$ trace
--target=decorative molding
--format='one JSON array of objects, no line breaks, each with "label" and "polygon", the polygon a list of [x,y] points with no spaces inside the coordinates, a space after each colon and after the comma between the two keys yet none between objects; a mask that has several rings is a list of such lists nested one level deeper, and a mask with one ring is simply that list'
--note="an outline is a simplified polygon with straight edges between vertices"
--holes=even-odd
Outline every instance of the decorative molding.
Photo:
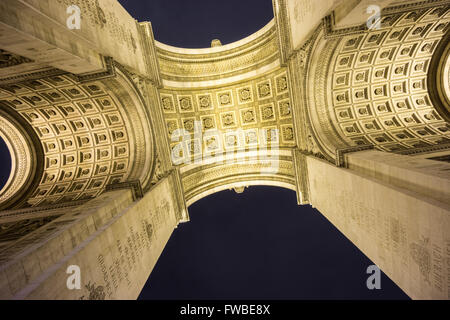
[{"label": "decorative molding", "polygon": [[374,149],[374,145],[363,145],[361,146],[355,146],[347,148],[336,149],[336,161],[335,165],[338,167],[345,167],[346,165],[344,155],[348,153],[351,153],[361,151]]},{"label": "decorative molding", "polygon": [[447,31],[435,50],[431,59],[427,79],[427,86],[430,98],[436,111],[448,123],[450,123],[450,94],[449,96],[450,88],[450,34],[450,27]]},{"label": "decorative molding", "polygon": [[[148,89],[148,103],[150,116],[151,126],[154,133],[155,143],[155,151],[156,157],[159,161],[159,169],[155,160],[155,162],[153,175],[161,174],[161,172],[166,173],[173,169],[172,162],[169,135],[167,131],[168,130],[166,124],[163,113],[162,103],[158,89],[154,86],[146,82],[146,86]],[[145,192],[153,185],[151,183],[144,187]]]},{"label": "decorative molding", "polygon": [[20,114],[6,103],[0,100],[0,124],[1,122],[0,134],[8,145],[11,155],[12,170],[11,175],[6,185],[0,191],[0,210],[18,208],[24,205],[26,201],[38,186],[44,173],[44,151],[40,140],[33,128]]},{"label": "decorative molding", "polygon": [[[365,23],[360,25],[349,27],[339,28],[335,28],[335,16],[333,11],[332,13],[323,18],[323,22],[325,33],[325,38],[327,39],[361,33],[369,31],[368,27]],[[425,9],[437,6],[441,4],[446,5],[448,4],[448,0],[429,0],[420,2],[412,3],[407,3],[399,5],[390,6],[383,8],[381,12],[381,16],[385,19],[389,15],[393,15],[406,12],[413,10]]]},{"label": "decorative molding", "polygon": [[439,144],[428,146],[417,148],[408,149],[395,152],[396,154],[407,155],[412,155],[428,153],[432,153],[441,151],[450,150],[450,143],[445,143],[447,144]]},{"label": "decorative molding", "polygon": [[156,184],[170,173],[170,171],[164,171],[163,167],[161,163],[160,157],[157,154],[155,162],[155,166],[150,184],[152,185],[152,186]]},{"label": "decorative molding", "polygon": [[189,220],[189,216],[187,207],[185,194],[183,186],[181,174],[179,168],[175,168],[168,173],[168,176],[171,176],[172,178],[174,194],[176,195],[177,203],[178,207],[177,214],[178,221],[183,222],[188,222]]},{"label": "decorative molding", "polygon": [[251,186],[252,185],[265,184],[283,187],[289,186],[288,188],[295,190],[295,175],[293,165],[291,149],[287,149],[284,155],[279,155],[278,164],[278,170],[275,172],[267,172],[267,164],[259,161],[257,156],[251,157],[246,157],[245,153],[231,161],[224,161],[221,163],[213,163],[197,166],[189,170],[182,170],[182,176],[183,188],[187,202],[192,203],[205,196],[223,188],[222,190],[229,189],[230,186],[236,186],[236,184]]},{"label": "decorative molding", "polygon": [[450,154],[446,154],[448,155],[438,156],[434,156],[427,159],[432,160],[438,161],[450,163]]},{"label": "decorative molding", "polygon": [[52,68],[46,70],[34,72],[25,73],[0,79],[0,86],[1,86],[18,83],[27,81],[31,81],[47,77],[50,77],[64,75],[68,74],[68,72],[61,70]]},{"label": "decorative molding", "polygon": [[28,81],[37,80],[42,78],[65,75],[72,77],[76,82],[82,83],[99,80],[112,77],[115,77],[114,60],[110,57],[103,57],[104,65],[105,70],[103,71],[85,74],[78,75],[67,72],[59,69],[53,68],[41,71],[33,72],[26,73],[9,77],[4,78],[0,78],[0,85],[5,85]]},{"label": "decorative molding", "polygon": [[151,23],[149,22],[142,22],[137,24],[141,42],[141,46],[144,50],[144,54],[143,58],[145,62],[148,74],[148,78],[152,85],[158,88],[162,88],[162,81],[161,79],[159,62],[155,45],[155,41]]},{"label": "decorative molding", "polygon": [[[58,218],[62,215],[61,213],[58,215],[47,216],[41,217],[36,217],[15,221],[4,223],[0,223],[0,243],[4,242],[8,242],[7,247],[12,247],[9,245],[34,231]],[[3,248],[2,251],[7,248]]]},{"label": "decorative molding", "polygon": [[[140,178],[142,172],[150,174],[151,164],[146,168],[142,164],[151,158],[151,152],[145,154],[146,146],[151,149],[154,144],[143,136],[149,132],[140,123],[148,124],[142,114],[145,108],[123,74],[117,69],[117,75],[86,83],[80,83],[69,74],[10,85],[8,92],[2,90],[2,101],[20,114],[20,118],[31,126],[30,132],[36,132],[38,139],[36,145],[40,145],[44,151],[42,158],[45,168],[37,189],[23,198],[30,205],[39,206],[55,203],[95,197],[102,192],[105,185]],[[111,64],[111,68],[116,68]]]},{"label": "decorative molding", "polygon": [[105,192],[113,191],[121,189],[131,189],[133,193],[133,201],[135,201],[138,199],[142,198],[144,194],[142,189],[141,182],[138,180],[134,180],[132,181],[127,181],[119,183],[112,184],[106,185],[105,190]]},{"label": "decorative molding", "polygon": [[[347,146],[373,144],[384,151],[390,152],[448,142],[449,127],[435,109],[427,94],[432,86],[425,81],[430,74],[429,62],[439,43],[446,43],[443,37],[448,27],[448,6],[439,8],[429,7],[418,12],[409,10],[403,14],[395,13],[393,18],[379,30],[373,30],[357,35],[345,35],[327,39],[321,35],[316,42],[312,57],[317,58],[307,61],[309,81],[305,80],[310,88],[305,98],[308,104],[309,119],[317,137],[316,141],[334,158],[335,149]],[[329,60],[325,52],[331,48],[334,52]]]},{"label": "decorative molding", "polygon": [[288,68],[291,91],[291,99],[293,107],[293,115],[296,137],[297,147],[312,156],[326,160],[334,164],[334,159],[327,154],[321,145],[311,125],[310,116],[309,111],[307,107],[309,103],[306,92],[308,83],[308,72],[307,67],[311,62],[314,46],[320,35],[323,29],[323,25],[319,25],[311,36],[305,42],[300,49],[292,51],[292,53],[288,58]]},{"label": "decorative molding", "polygon": [[81,83],[93,81],[96,81],[108,78],[114,77],[116,76],[115,67],[114,69],[115,63],[114,58],[110,57],[104,57],[103,59],[104,63],[105,71],[103,71],[92,73],[80,75],[74,75],[78,82]]},{"label": "decorative molding", "polygon": [[323,25],[318,30],[316,37],[309,47],[308,53],[307,64],[309,67],[313,65],[317,68],[314,70],[308,69],[304,74],[304,102],[306,107],[307,121],[307,126],[309,129],[309,135],[312,139],[307,136],[310,146],[317,146],[319,150],[318,152],[309,147],[309,150],[314,153],[322,153],[325,158],[332,163],[336,162],[334,158],[336,148],[350,146],[351,144],[343,140],[337,130],[328,110],[329,100],[329,91],[328,86],[331,70],[332,61],[339,43],[335,38],[328,41],[323,39]]},{"label": "decorative molding", "polygon": [[[194,160],[200,153],[207,156],[212,152],[224,155],[233,149],[237,151],[251,151],[264,146],[269,142],[264,134],[275,128],[279,131],[279,148],[291,148],[295,146],[295,132],[292,117],[292,108],[290,99],[289,78],[283,67],[261,78],[257,78],[250,81],[243,81],[232,86],[202,90],[176,90],[169,88],[160,91],[161,100],[159,103],[164,114],[167,137],[172,151],[179,146],[178,141],[171,141],[173,130],[184,128],[191,133],[186,142],[193,148],[185,148],[179,158],[186,160],[183,165]],[[194,133],[194,120],[201,120],[200,132],[209,134],[208,130],[214,129],[214,134],[203,139],[198,139]],[[243,137],[237,137],[234,132],[231,136],[229,129],[239,128],[243,130]],[[240,93],[247,88],[248,100],[243,102]],[[184,101],[185,107],[181,106]]]},{"label": "decorative molding", "polygon": [[424,8],[425,9],[433,7],[437,7],[440,5],[444,5],[448,6],[448,0],[428,0],[424,1],[418,2],[405,3],[397,5],[389,6],[385,8],[382,10],[382,14],[388,13],[387,14],[403,12],[415,10]]},{"label": "decorative molding", "polygon": [[271,20],[267,25],[247,39],[248,41],[227,49],[227,45],[210,49],[225,48],[221,51],[211,52],[205,49],[180,49],[167,46],[161,44],[157,44],[157,51],[161,75],[164,85],[187,87],[200,87],[223,86],[225,83],[230,84],[241,81],[243,77],[250,78],[255,77],[255,69],[257,74],[261,74],[277,68],[279,64],[279,49],[277,32],[274,20]]},{"label": "decorative molding", "polygon": [[[47,212],[58,209],[65,209],[73,207],[77,207],[82,205],[89,201],[87,198],[83,200],[77,200],[60,203],[43,206],[25,208],[19,209],[9,210],[5,210],[0,212],[0,221],[15,219],[13,220],[27,219],[35,216],[39,213]],[[60,210],[54,214],[48,214],[51,215],[60,215]]]},{"label": "decorative molding", "polygon": [[0,49],[0,68],[5,68],[18,65],[25,63],[33,62],[33,60],[27,58],[7,51],[2,49]]},{"label": "decorative molding", "polygon": [[[143,189],[146,193],[159,179],[155,178],[155,170],[159,170],[165,173],[172,168],[171,163],[169,144],[166,133],[166,125],[163,119],[162,109],[160,105],[160,99],[158,90],[154,82],[153,82],[147,78],[132,72],[120,64],[116,62],[115,65],[124,75],[128,77],[131,83],[141,99],[144,106],[143,110],[146,114],[149,120],[151,133],[155,142],[153,145],[153,152],[155,155],[155,160],[153,164],[153,168],[149,171],[148,179],[143,182]],[[159,171],[156,175],[162,175]],[[163,134],[154,134],[158,132]],[[157,159],[159,163],[156,162]]]},{"label": "decorative molding", "polygon": [[280,61],[282,66],[285,66],[293,52],[293,44],[289,19],[286,1],[290,0],[273,0],[273,8],[274,14],[276,21],[278,37],[278,43],[280,54]]},{"label": "decorative molding", "polygon": [[113,61],[116,77],[104,79],[102,82],[115,96],[121,103],[123,114],[130,137],[134,140],[134,144],[131,149],[136,150],[129,155],[134,155],[134,160],[130,159],[131,168],[128,179],[131,180],[140,179],[143,190],[148,190],[155,162],[155,155],[157,151],[157,145],[155,141],[158,137],[155,133],[152,111],[152,101],[153,92],[157,90],[148,77],[143,76],[132,71],[128,68],[117,62]]},{"label": "decorative molding", "polygon": [[303,151],[296,149],[292,149],[293,156],[293,160],[294,164],[295,174],[297,193],[297,201],[299,205],[303,205],[310,204],[310,190],[308,174],[307,157],[311,155]]},{"label": "decorative molding", "polygon": [[358,26],[348,27],[346,28],[334,29],[335,23],[335,16],[333,11],[332,13],[323,18],[324,34],[326,39],[328,39],[336,37],[341,37],[347,35],[355,34],[367,31],[368,29],[366,25],[365,24]]}]

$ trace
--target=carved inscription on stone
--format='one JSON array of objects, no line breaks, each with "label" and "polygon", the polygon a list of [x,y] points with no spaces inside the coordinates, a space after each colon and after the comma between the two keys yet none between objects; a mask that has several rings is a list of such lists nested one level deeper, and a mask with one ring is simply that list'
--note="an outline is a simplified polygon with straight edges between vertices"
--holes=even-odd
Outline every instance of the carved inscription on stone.
[{"label": "carved inscription on stone", "polygon": [[[164,198],[156,209],[150,213],[150,218],[143,218],[138,222],[139,228],[136,228],[136,224],[129,226],[126,237],[120,239],[116,239],[110,250],[112,252],[107,259],[105,253],[98,254],[97,259],[97,266],[101,272],[102,276],[102,287],[107,298],[113,298],[119,289],[125,286],[129,289],[133,286],[130,273],[138,271],[141,258],[152,249],[153,243],[158,241],[157,230],[166,224],[172,211],[170,203]],[[101,296],[99,287],[96,287],[96,296]]]}]

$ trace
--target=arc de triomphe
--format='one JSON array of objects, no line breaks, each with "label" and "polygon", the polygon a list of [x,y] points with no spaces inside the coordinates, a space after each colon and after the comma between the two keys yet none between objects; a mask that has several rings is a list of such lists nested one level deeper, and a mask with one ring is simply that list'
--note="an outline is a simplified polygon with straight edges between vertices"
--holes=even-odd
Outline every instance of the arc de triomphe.
[{"label": "arc de triomphe", "polygon": [[[4,0],[0,2],[0,136],[8,146],[12,161],[11,177],[0,192],[0,297],[4,299],[136,299],[170,236],[179,223],[189,221],[188,205],[217,191],[233,188],[239,193],[245,186],[268,185],[296,190],[299,205],[312,204],[413,299],[448,299],[450,295],[450,40],[450,2],[443,0],[412,1],[398,0],[372,1],[380,11],[378,20],[368,13],[369,0],[273,0],[274,19],[259,31],[239,41],[224,45],[216,40],[209,49],[180,49],[155,41],[150,22],[137,22],[114,0]],[[77,266],[81,271],[81,290],[70,290],[67,285],[69,266]],[[77,13],[82,18],[77,29]]]}]

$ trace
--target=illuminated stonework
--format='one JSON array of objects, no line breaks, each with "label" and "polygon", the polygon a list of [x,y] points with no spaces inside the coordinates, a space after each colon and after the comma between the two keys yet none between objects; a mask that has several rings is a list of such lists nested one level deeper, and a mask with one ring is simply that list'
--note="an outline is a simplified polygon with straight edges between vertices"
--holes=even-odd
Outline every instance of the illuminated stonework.
[{"label": "illuminated stonework", "polygon": [[37,159],[38,155],[35,151],[23,129],[20,125],[1,111],[0,112],[0,135],[5,142],[9,150],[11,157],[11,173],[4,187],[0,191],[0,203],[9,203],[11,206],[11,200],[15,198],[18,194],[23,194],[23,190],[32,178],[33,174],[36,174]]},{"label": "illuminated stonework", "polygon": [[[157,42],[157,50],[161,68],[161,75],[164,88],[160,91],[161,103],[171,149],[181,163],[180,168],[188,205],[210,193],[242,185],[264,184],[295,188],[295,182],[290,150],[296,145],[288,76],[286,69],[279,65],[275,24],[272,20],[260,31],[236,43],[208,49],[186,49],[171,47]],[[276,152],[279,159],[277,173],[263,173],[264,164],[258,161],[258,151],[262,151],[270,143],[269,138],[275,138],[278,143]],[[224,155],[216,158],[224,163],[193,163],[196,156],[205,157],[205,155]],[[185,129],[190,135],[188,141],[182,142],[176,135],[178,129]],[[196,139],[194,126],[196,121],[200,124],[201,137]],[[235,154],[235,159],[228,162],[223,160],[231,149]],[[185,143],[186,154],[177,154],[179,143]],[[277,132],[277,137],[269,136],[265,132]],[[205,134],[208,129],[211,134]]]},{"label": "illuminated stonework", "polygon": [[427,91],[427,79],[428,68],[435,49],[441,40],[450,19],[450,11],[435,12],[433,8],[412,14],[408,13],[392,17],[385,27],[358,37],[354,36],[343,37],[336,49],[337,53],[333,58],[334,64],[333,81],[331,85],[334,115],[344,136],[359,144],[374,144],[387,151],[396,151],[407,148],[450,142],[450,129],[434,109]]},{"label": "illuminated stonework", "polygon": [[[312,204],[413,299],[448,299],[449,270],[450,198],[450,93],[450,6],[446,0],[409,1],[379,0],[381,28],[368,30],[365,1],[329,0],[273,0],[274,19],[256,33],[228,45],[215,39],[207,49],[181,49],[155,41],[150,22],[136,22],[117,1],[79,0],[41,0],[37,2],[0,1],[0,135],[5,141],[12,156],[12,173],[0,195],[0,299],[136,299],[176,225],[189,221],[187,206],[215,192],[233,189],[244,197],[246,188],[255,185],[271,185],[295,190],[299,205]],[[83,271],[83,290],[68,290],[66,267],[75,264]],[[83,17],[79,31],[66,28],[66,8],[77,4]]]},{"label": "illuminated stonework", "polygon": [[133,115],[125,111],[124,96],[120,98],[110,89],[101,81],[80,84],[71,76],[61,75],[0,87],[0,100],[19,113],[32,127],[41,141],[44,154],[44,170],[39,187],[29,196],[28,205],[48,204],[93,198],[102,192],[106,185],[123,182],[129,178],[133,165],[136,161],[135,155],[142,151],[136,150],[138,139],[130,129]]},{"label": "illuminated stonework", "polygon": [[[310,48],[311,60],[310,74],[308,81],[309,94],[318,93],[314,97],[314,102],[309,109],[309,115],[317,140],[323,151],[331,158],[337,145],[361,145],[372,144],[381,150],[396,152],[406,149],[450,143],[450,129],[448,124],[436,110],[430,97],[427,79],[429,72],[430,62],[448,27],[450,19],[450,10],[446,9],[426,8],[413,13],[396,13],[386,16],[380,29],[362,33],[340,37],[325,36],[323,31],[318,34],[314,45]],[[329,61],[332,69],[317,61]]]},{"label": "illuminated stonework", "polygon": [[120,182],[127,177],[129,162],[130,145],[123,117],[120,113],[114,99],[103,90],[99,83],[92,83],[82,86],[76,86],[68,77],[58,76],[53,78],[41,79],[26,86],[15,85],[11,90],[14,94],[8,94],[7,90],[2,90],[2,99],[17,110],[32,126],[41,139],[45,154],[45,169],[40,185],[28,202],[32,204],[38,204],[40,199],[55,201],[65,196],[65,201],[79,198],[96,196],[106,183]]}]

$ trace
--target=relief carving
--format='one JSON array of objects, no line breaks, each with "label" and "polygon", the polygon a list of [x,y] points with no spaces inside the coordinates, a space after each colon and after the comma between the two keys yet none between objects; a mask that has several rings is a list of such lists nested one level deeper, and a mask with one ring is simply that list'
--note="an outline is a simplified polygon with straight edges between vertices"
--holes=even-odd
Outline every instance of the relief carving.
[{"label": "relief carving", "polygon": [[431,267],[431,255],[429,247],[429,238],[423,237],[420,241],[410,244],[410,255],[415,263],[419,266],[419,270],[423,277],[426,282],[431,285],[430,279]]},{"label": "relief carving", "polygon": [[4,50],[0,49],[0,68],[4,68],[22,64],[25,63],[33,62],[32,60],[9,52]]},{"label": "relief carving", "polygon": [[166,174],[162,168],[160,158],[158,157],[156,157],[155,169],[153,175],[151,182],[152,185],[156,184],[159,181],[163,178],[164,178]]},{"label": "relief carving", "polygon": [[[106,294],[105,289],[104,291],[104,286],[99,285],[97,286],[95,285],[95,281],[92,285],[90,281],[85,287],[88,291],[89,292],[89,296],[86,298],[89,300],[105,300]],[[84,300],[85,295],[84,297],[84,295],[80,297],[79,300]]]},{"label": "relief carving", "polygon": [[37,219],[27,219],[15,222],[0,224],[0,242],[13,241],[18,239],[34,231],[52,221],[61,215],[56,215]]}]

